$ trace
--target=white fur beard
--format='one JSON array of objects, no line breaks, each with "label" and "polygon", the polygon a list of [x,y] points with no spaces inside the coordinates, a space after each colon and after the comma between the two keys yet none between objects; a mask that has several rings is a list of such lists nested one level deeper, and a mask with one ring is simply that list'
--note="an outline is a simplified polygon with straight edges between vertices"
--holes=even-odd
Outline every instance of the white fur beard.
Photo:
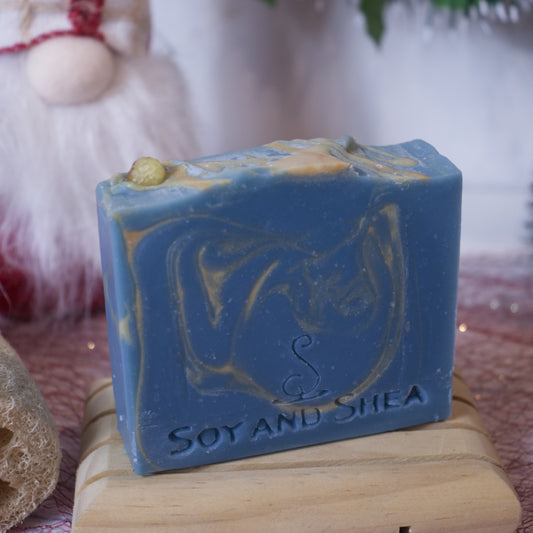
[{"label": "white fur beard", "polygon": [[[191,158],[196,153],[193,131],[188,115],[187,98],[179,71],[170,59],[151,56],[130,59],[116,58],[117,70],[112,87],[96,102],[75,106],[51,106],[44,103],[29,85],[25,72],[25,54],[0,56],[0,102],[2,110],[0,118],[0,252],[7,266],[22,270],[33,284],[34,294],[33,313],[40,316],[45,311],[52,316],[61,316],[90,304],[96,290],[101,288],[101,275],[95,200],[95,185],[115,173],[127,171],[135,159],[144,156],[152,156],[162,160]],[[85,287],[85,302],[79,302],[80,279]]]}]

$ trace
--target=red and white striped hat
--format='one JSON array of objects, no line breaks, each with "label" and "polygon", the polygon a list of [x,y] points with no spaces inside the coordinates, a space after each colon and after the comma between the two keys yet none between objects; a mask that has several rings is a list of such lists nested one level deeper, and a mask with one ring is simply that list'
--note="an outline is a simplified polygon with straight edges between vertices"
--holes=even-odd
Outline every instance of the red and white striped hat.
[{"label": "red and white striped hat", "polygon": [[148,0],[0,0],[0,53],[16,52],[27,49],[47,39],[68,35],[90,37],[103,41],[115,52],[126,55],[137,55],[147,53],[150,36],[150,14]]}]

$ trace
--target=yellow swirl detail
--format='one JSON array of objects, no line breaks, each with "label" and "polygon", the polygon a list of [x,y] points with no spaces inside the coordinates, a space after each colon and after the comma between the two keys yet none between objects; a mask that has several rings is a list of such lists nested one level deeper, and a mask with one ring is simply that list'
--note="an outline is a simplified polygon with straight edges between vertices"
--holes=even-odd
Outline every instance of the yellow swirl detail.
[{"label": "yellow swirl detail", "polygon": [[[206,190],[216,185],[229,185],[233,180],[224,177],[225,174],[248,168],[252,171],[263,168],[270,170],[272,174],[284,174],[288,176],[299,177],[309,180],[318,179],[324,180],[334,176],[338,173],[351,168],[362,170],[381,177],[397,181],[420,180],[429,180],[428,176],[408,169],[419,164],[415,159],[397,156],[379,148],[360,145],[349,137],[346,148],[336,140],[319,138],[301,142],[302,146],[298,146],[298,141],[277,141],[263,146],[270,149],[269,155],[261,156],[243,152],[238,159],[218,160],[195,160],[174,164],[170,162],[161,163],[167,175],[162,183],[144,187],[142,182],[136,183],[125,181],[130,188],[141,189],[153,189],[159,187],[176,186],[201,190]],[[126,178],[119,175],[115,178],[116,183],[124,182]],[[277,151],[280,155],[272,155],[272,150]]]},{"label": "yellow swirl detail", "polygon": [[[176,317],[189,383],[202,393],[213,393],[220,389],[208,384],[215,375],[231,378],[229,387],[275,403],[286,411],[296,408],[285,404],[248,372],[236,365],[236,345],[238,336],[256,309],[264,305],[267,299],[276,294],[283,296],[290,302],[294,318],[303,330],[319,333],[328,329],[328,305],[334,307],[341,316],[348,318],[355,312],[360,301],[376,300],[371,307],[371,313],[353,334],[354,338],[375,323],[379,306],[388,306],[387,316],[375,354],[376,363],[365,379],[345,393],[349,396],[360,395],[380,377],[394,359],[401,339],[405,304],[405,280],[401,239],[399,231],[397,206],[389,204],[372,215],[362,227],[360,222],[340,246],[353,246],[356,238],[362,239],[360,275],[344,284],[340,284],[340,273],[334,273],[317,284],[311,275],[310,268],[325,257],[303,257],[295,268],[302,274],[310,293],[304,303],[290,283],[266,284],[279,264],[279,260],[271,261],[257,276],[242,304],[241,312],[236,315],[227,354],[221,364],[211,364],[196,352],[192,337],[194,327],[188,314],[188,285],[182,282],[180,271],[185,241],[177,239],[168,255],[169,284],[172,288],[172,297],[176,303]],[[208,266],[205,256],[207,248],[203,245],[197,253],[196,266],[201,287],[205,297],[205,304],[214,336],[225,309],[223,290],[226,283],[242,267],[268,250],[277,248],[279,258],[288,252],[293,254],[302,249],[297,242],[279,241],[273,236],[269,239],[259,233],[254,245],[250,241],[243,253],[241,226],[226,223],[235,228],[236,249],[242,248],[238,257],[225,264],[225,268]],[[392,285],[389,295],[382,295],[380,274],[373,270],[376,260],[382,264]],[[319,408],[326,411],[336,406],[331,399]],[[231,240],[231,235],[224,234],[226,239]],[[258,230],[247,228],[251,233]]]}]

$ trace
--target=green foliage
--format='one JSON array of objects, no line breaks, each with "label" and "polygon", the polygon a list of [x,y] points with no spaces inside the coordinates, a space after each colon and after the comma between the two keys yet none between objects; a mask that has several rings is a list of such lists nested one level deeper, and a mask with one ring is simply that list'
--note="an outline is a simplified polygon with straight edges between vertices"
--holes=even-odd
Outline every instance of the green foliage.
[{"label": "green foliage", "polygon": [[[384,17],[385,7],[393,0],[359,0],[359,9],[365,18],[366,28],[369,35],[377,45],[380,45],[385,29]],[[454,11],[461,11],[467,15],[471,8],[478,8],[482,2],[492,6],[501,3],[514,5],[516,0],[427,0],[437,9],[442,8]],[[275,6],[278,0],[260,0],[271,6]]]},{"label": "green foliage", "polygon": [[[385,30],[384,15],[385,9],[391,0],[360,0],[359,4],[359,8],[365,18],[367,31],[369,35],[378,46],[380,44]],[[493,5],[510,0],[429,0],[436,9],[440,8],[449,9],[453,11],[461,11],[467,15],[470,9],[479,7],[480,3],[484,1],[489,5]]]},{"label": "green foliage", "polygon": [[359,6],[360,11],[362,12],[365,18],[367,31],[376,44],[380,44],[385,29],[384,20],[384,9],[388,0],[361,0]]},{"label": "green foliage", "polygon": [[[473,7],[478,7],[482,0],[431,0],[431,3],[437,7],[450,9],[455,10],[460,10],[468,14],[469,9]],[[485,0],[486,3],[490,5],[495,5],[505,0]]]}]

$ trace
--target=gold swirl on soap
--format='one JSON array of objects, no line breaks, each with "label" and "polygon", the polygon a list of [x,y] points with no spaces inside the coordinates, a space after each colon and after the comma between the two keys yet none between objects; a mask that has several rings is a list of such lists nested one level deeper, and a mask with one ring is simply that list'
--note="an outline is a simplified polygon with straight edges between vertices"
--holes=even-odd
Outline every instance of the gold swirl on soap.
[{"label": "gold swirl on soap", "polygon": [[[215,394],[223,390],[231,390],[262,398],[286,410],[293,410],[291,390],[300,390],[299,401],[321,397],[320,410],[335,408],[335,397],[328,396],[327,379],[321,383],[320,395],[310,395],[311,380],[318,388],[316,365],[299,356],[305,349],[323,362],[329,353],[320,351],[320,342],[337,332],[352,349],[343,354],[334,354],[349,367],[354,357],[361,361],[361,372],[355,381],[347,381],[342,394],[359,395],[374,383],[388,367],[397,353],[402,334],[405,305],[405,275],[397,205],[387,204],[351,221],[343,240],[318,253],[308,245],[309,235],[287,236],[205,215],[191,215],[190,231],[174,240],[167,254],[167,275],[187,382],[202,394]],[[259,339],[258,353],[268,352],[270,361],[254,361],[254,339],[264,320],[273,320],[267,328],[276,336],[276,319],[285,329],[285,317],[270,317],[275,312],[285,313],[294,331],[290,342],[283,336],[278,339]],[[258,368],[263,364],[275,365],[280,380],[275,387],[271,378],[264,378]],[[270,342],[274,348],[269,353],[264,342]],[[298,347],[295,342],[299,337],[306,340]],[[281,357],[286,351],[290,365]]]}]

